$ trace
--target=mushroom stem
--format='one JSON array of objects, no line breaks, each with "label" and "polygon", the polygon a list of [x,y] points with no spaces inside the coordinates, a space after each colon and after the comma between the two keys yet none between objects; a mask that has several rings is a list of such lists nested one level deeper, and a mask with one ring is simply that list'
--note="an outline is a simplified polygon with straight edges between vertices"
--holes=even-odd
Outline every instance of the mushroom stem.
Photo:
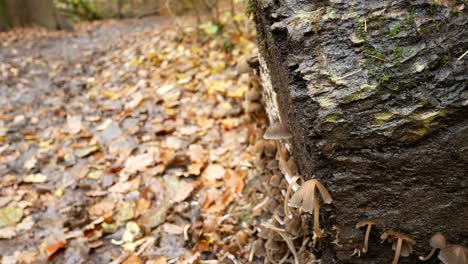
[{"label": "mushroom stem", "polygon": [[401,238],[398,238],[396,251],[395,254],[393,262],[393,264],[398,264],[399,259],[401,252],[403,241]]},{"label": "mushroom stem", "polygon": [[276,232],[281,236],[288,246],[289,250],[290,250],[294,257],[294,263],[296,264],[300,264],[299,260],[299,256],[295,248],[293,241],[287,235],[285,230],[278,228],[269,223],[264,222],[263,225],[264,226]]},{"label": "mushroom stem", "polygon": [[293,192],[293,187],[295,183],[299,177],[297,176],[296,176],[292,178],[292,182],[288,185],[287,191],[285,195],[284,210],[284,212],[285,216],[291,219],[292,219],[293,216],[292,215],[290,212],[289,207],[289,201],[291,196],[292,190]]},{"label": "mushroom stem", "polygon": [[319,215],[320,207],[318,201],[318,197],[317,199],[315,192],[315,188],[313,196],[314,198],[313,204],[314,210],[314,235],[319,238],[320,236],[321,238],[321,232],[319,224]]},{"label": "mushroom stem", "polygon": [[429,254],[425,257],[421,256],[418,258],[422,261],[426,261],[430,259],[434,254],[436,250],[436,248],[432,248],[432,249]]},{"label": "mushroom stem", "polygon": [[370,233],[372,225],[368,224],[367,227],[366,231],[365,236],[364,244],[363,253],[367,253],[368,251],[368,245]]}]

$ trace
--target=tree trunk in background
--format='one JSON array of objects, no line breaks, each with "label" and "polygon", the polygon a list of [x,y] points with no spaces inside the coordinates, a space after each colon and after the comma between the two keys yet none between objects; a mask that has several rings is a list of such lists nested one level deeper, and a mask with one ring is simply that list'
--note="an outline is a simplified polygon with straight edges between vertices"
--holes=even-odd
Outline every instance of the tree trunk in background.
[{"label": "tree trunk in background", "polygon": [[9,17],[7,11],[6,1],[4,0],[0,0],[0,32],[5,30],[9,28],[10,26],[10,22]]},{"label": "tree trunk in background", "polygon": [[9,18],[10,23],[9,25],[14,27],[19,26],[25,26],[36,25],[46,27],[50,29],[58,29],[59,27],[58,17],[52,0],[0,0],[5,4],[6,10],[4,14],[0,14],[2,17],[4,16]]},{"label": "tree trunk in background", "polygon": [[[467,56],[457,59],[468,50],[468,6],[461,1],[383,1],[379,0],[359,1],[336,0],[324,1],[292,0],[288,1],[254,0],[255,16],[268,112],[272,120],[281,120],[292,132],[291,149],[302,174],[308,179],[315,176],[329,189],[333,197],[333,204],[322,206],[320,223],[330,235],[319,241],[322,263],[391,263],[394,252],[390,243],[380,243],[379,235],[385,230],[391,229],[405,233],[416,240],[415,254],[400,258],[400,263],[420,263],[416,256],[426,254],[431,249],[428,242],[433,232],[443,232],[452,243],[468,244],[468,123]],[[379,226],[371,232],[369,254],[351,257],[355,248],[362,248],[364,231],[355,229],[356,222],[366,219],[375,219]],[[436,258],[426,263],[439,263]],[[332,243],[337,234],[338,240]]]}]

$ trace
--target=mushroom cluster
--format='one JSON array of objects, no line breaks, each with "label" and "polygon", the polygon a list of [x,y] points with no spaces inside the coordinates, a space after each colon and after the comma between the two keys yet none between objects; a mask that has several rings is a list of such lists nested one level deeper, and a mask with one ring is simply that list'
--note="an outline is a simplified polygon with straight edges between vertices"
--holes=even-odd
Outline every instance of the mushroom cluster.
[{"label": "mushroom cluster", "polygon": [[319,224],[319,219],[320,205],[319,198],[317,194],[317,190],[319,192],[323,202],[327,204],[331,203],[332,199],[330,194],[324,186],[316,179],[312,179],[303,183],[297,190],[291,198],[290,197],[291,193],[295,186],[299,176],[294,175],[295,165],[291,160],[286,160],[286,154],[282,149],[278,140],[286,140],[291,138],[292,136],[287,129],[282,123],[278,122],[268,127],[264,135],[264,139],[271,140],[277,140],[277,158],[282,169],[283,173],[288,180],[289,184],[285,199],[284,209],[286,217],[291,217],[288,207],[296,208],[308,213],[313,213],[314,217],[314,239],[322,236]]},{"label": "mushroom cluster", "polygon": [[444,264],[468,264],[468,249],[460,245],[453,244],[447,245],[445,236],[441,233],[435,233],[431,238],[429,242],[432,248],[432,249],[428,255],[424,257],[422,256],[418,258],[422,261],[427,261],[432,258],[436,250],[440,250],[438,257]]},{"label": "mushroom cluster", "polygon": [[[294,257],[294,263],[302,263],[299,256],[307,242],[309,238],[303,240],[301,248],[298,252],[295,246],[295,240],[303,233],[301,212],[313,214],[313,248],[317,239],[323,237],[320,227],[320,203],[331,204],[332,198],[329,192],[319,180],[315,179],[304,181],[300,175],[293,159],[288,158],[288,150],[281,144],[280,140],[287,140],[292,137],[287,128],[280,121],[269,126],[263,136],[264,141],[256,146],[257,152],[270,157],[276,156],[277,163],[284,179],[276,174],[271,177],[269,182],[271,186],[281,187],[280,183],[286,180],[287,185],[282,212],[276,210],[273,217],[274,221],[264,222],[262,226],[276,234],[277,239],[281,238],[290,250],[286,253],[279,251],[279,247],[271,241],[267,244],[267,251],[278,252],[285,254],[279,262],[284,262],[291,252]],[[468,251],[464,246],[452,244],[448,245],[444,236],[440,233],[436,233],[430,240],[431,252],[426,256],[418,257],[422,261],[426,261],[432,258],[436,250],[440,250],[438,257],[444,264],[468,264]],[[392,264],[398,264],[400,257],[407,257],[412,254],[415,241],[405,234],[390,229],[381,234],[381,240],[391,242],[395,253]],[[354,254],[361,256],[361,251],[368,254],[369,248],[369,239],[372,227],[377,225],[376,220],[365,219],[356,224],[356,229],[365,228],[364,244],[362,249],[356,248]],[[275,263],[273,255],[267,253],[271,262]],[[298,184],[298,179],[302,179],[302,185]],[[281,212],[284,216],[284,220],[280,219]],[[298,209],[291,212],[289,208]],[[275,144],[269,140],[276,141]]]}]

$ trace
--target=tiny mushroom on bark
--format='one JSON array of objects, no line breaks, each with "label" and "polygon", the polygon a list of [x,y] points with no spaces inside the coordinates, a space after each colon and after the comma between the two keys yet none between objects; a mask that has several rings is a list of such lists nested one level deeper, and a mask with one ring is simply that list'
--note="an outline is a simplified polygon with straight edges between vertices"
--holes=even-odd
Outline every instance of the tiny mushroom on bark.
[{"label": "tiny mushroom on bark", "polygon": [[451,244],[441,250],[438,256],[439,259],[445,264],[468,264],[468,249],[460,245],[452,244]]},{"label": "tiny mushroom on bark", "polygon": [[290,139],[292,136],[287,129],[282,123],[278,122],[271,124],[266,130],[264,134],[263,138],[267,140],[277,140]]},{"label": "tiny mushroom on bark", "polygon": [[430,242],[432,249],[429,254],[425,257],[421,256],[418,258],[422,261],[426,261],[430,259],[434,254],[437,249],[442,249],[446,247],[446,239],[442,233],[436,233],[431,237]]},{"label": "tiny mushroom on bark", "polygon": [[318,189],[324,203],[331,204],[332,200],[331,196],[324,186],[316,179],[312,179],[303,183],[290,199],[289,206],[296,208],[301,208],[303,211],[311,213],[313,212],[314,216],[314,237],[321,237],[321,233],[319,225],[319,213],[320,207],[318,197],[316,193],[316,189]]},{"label": "tiny mushroom on bark", "polygon": [[389,230],[385,232],[381,235],[381,239],[385,241],[386,240],[390,241],[388,242],[393,242],[392,247],[393,250],[395,250],[395,254],[394,259],[392,263],[394,264],[398,264],[399,258],[401,256],[406,257],[413,253],[413,246],[415,245],[415,241],[410,238],[406,235],[401,233]]},{"label": "tiny mushroom on bark", "polygon": [[357,229],[367,226],[365,236],[364,242],[363,253],[367,253],[368,251],[368,245],[370,232],[373,225],[376,225],[376,222],[371,220],[364,220],[357,223],[356,226]]}]

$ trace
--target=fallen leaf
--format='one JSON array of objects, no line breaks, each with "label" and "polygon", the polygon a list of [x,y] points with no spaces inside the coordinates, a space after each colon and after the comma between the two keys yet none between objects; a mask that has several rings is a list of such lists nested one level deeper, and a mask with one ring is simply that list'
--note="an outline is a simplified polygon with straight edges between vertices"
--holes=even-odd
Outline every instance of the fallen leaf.
[{"label": "fallen leaf", "polygon": [[123,263],[124,264],[142,264],[144,263],[139,257],[135,255],[132,255],[126,259]]},{"label": "fallen leaf", "polygon": [[112,240],[112,243],[118,245],[120,245],[124,243],[132,242],[141,237],[142,236],[142,232],[140,228],[137,223],[132,221],[133,222],[129,222],[126,224],[124,232],[120,241]]},{"label": "fallen leaf", "polygon": [[128,173],[129,174],[133,174],[139,171],[141,171],[155,163],[159,157],[159,151],[155,150],[153,150],[146,153],[133,156],[129,157],[125,163],[124,172]]},{"label": "fallen leaf", "polygon": [[164,222],[166,218],[166,213],[168,209],[166,205],[162,205],[155,208],[151,209],[140,218],[139,223],[142,226],[148,229],[150,229],[154,228],[158,226]]},{"label": "fallen leaf", "polygon": [[88,178],[95,180],[99,180],[103,174],[103,171],[99,170],[94,170],[94,169],[90,171],[86,176]]},{"label": "fallen leaf", "polygon": [[133,219],[135,216],[135,202],[131,201],[127,201],[129,202],[124,202],[119,209],[119,211],[117,217],[117,221],[122,223],[123,222]]},{"label": "fallen leaf", "polygon": [[0,227],[3,227],[13,225],[17,223],[23,218],[24,212],[22,208],[18,207],[7,207],[5,208],[1,208],[0,211]]},{"label": "fallen leaf", "polygon": [[178,235],[183,234],[184,230],[184,227],[179,226],[174,224],[169,223],[165,223],[162,227],[163,227],[163,231],[169,234],[174,235]]},{"label": "fallen leaf", "polygon": [[137,93],[132,94],[132,100],[125,104],[125,108],[128,109],[134,109],[136,107],[143,101],[144,97],[142,93],[141,92],[137,92]]},{"label": "fallen leaf", "polygon": [[100,150],[100,146],[98,145],[94,145],[92,146],[78,149],[74,151],[74,154],[79,157],[82,158],[86,157]]},{"label": "fallen leaf", "polygon": [[45,249],[46,258],[49,259],[57,252],[61,249],[65,247],[66,243],[63,241],[54,241],[54,242],[47,244],[46,248]]},{"label": "fallen leaf", "polygon": [[0,229],[0,239],[10,239],[16,236],[17,234],[16,228],[13,226],[9,226],[1,228]]},{"label": "fallen leaf", "polygon": [[194,189],[194,184],[191,182],[186,181],[188,180],[180,180],[180,178],[174,175],[169,175],[164,177],[166,189],[167,189],[168,197],[171,201],[175,203],[184,201],[191,194]]},{"label": "fallen leaf", "polygon": [[104,120],[97,128],[96,126],[96,130],[101,131],[107,128],[113,121],[114,120],[107,118],[109,119]]},{"label": "fallen leaf", "polygon": [[167,147],[172,149],[179,150],[187,147],[188,143],[188,142],[181,139],[177,137],[171,136],[170,136],[166,138],[165,143]]},{"label": "fallen leaf", "polygon": [[33,217],[31,216],[27,216],[29,217],[24,218],[21,222],[17,224],[16,229],[16,230],[20,232],[24,231],[28,231],[29,230],[33,227],[35,223]]},{"label": "fallen leaf", "polygon": [[65,131],[71,134],[78,134],[82,129],[83,128],[82,123],[82,117],[79,115],[68,115],[67,118],[66,128]]},{"label": "fallen leaf", "polygon": [[151,205],[151,201],[147,199],[143,198],[141,198],[137,200],[135,210],[135,216],[137,217],[143,214],[149,209]]},{"label": "fallen leaf", "polygon": [[43,183],[47,181],[47,176],[40,173],[35,173],[37,174],[30,174],[24,177],[23,180],[24,182],[29,183]]},{"label": "fallen leaf", "polygon": [[97,219],[101,217],[106,218],[113,215],[114,210],[115,206],[115,202],[111,200],[103,200],[93,205],[88,209],[88,213],[89,213],[91,219]]},{"label": "fallen leaf", "polygon": [[223,166],[218,164],[209,164],[205,169],[202,174],[202,177],[206,180],[210,182],[213,182],[217,180],[222,179],[225,174],[225,170]]},{"label": "fallen leaf", "polygon": [[127,193],[131,191],[136,190],[139,188],[141,180],[139,179],[141,178],[136,178],[129,181],[121,181],[116,183],[116,184],[109,188],[109,192],[122,193]]},{"label": "fallen leaf", "polygon": [[165,257],[161,256],[156,256],[158,257],[155,257],[147,261],[146,264],[167,264],[167,261]]}]

